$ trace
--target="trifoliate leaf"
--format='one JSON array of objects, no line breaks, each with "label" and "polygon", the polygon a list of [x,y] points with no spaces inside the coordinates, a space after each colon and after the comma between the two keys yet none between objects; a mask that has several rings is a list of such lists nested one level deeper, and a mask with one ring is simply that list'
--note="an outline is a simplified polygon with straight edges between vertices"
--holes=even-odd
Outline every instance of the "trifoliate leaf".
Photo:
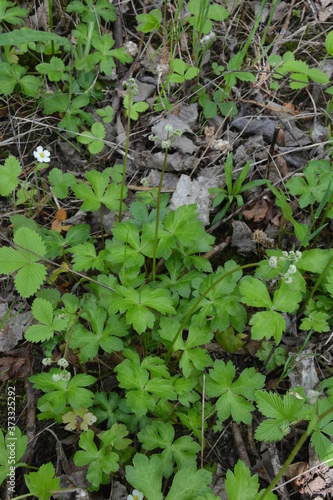
[{"label": "trifoliate leaf", "polygon": [[59,168],[53,168],[50,172],[48,177],[49,181],[52,186],[52,191],[57,198],[62,199],[68,196],[68,188],[76,183],[76,180],[73,174],[69,173],[63,173]]}]

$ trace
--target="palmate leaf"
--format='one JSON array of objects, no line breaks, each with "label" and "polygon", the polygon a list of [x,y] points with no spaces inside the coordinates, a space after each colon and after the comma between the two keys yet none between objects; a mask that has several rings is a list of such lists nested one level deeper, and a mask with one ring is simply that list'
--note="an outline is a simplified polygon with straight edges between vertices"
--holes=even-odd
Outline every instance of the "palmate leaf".
[{"label": "palmate leaf", "polygon": [[196,455],[200,449],[200,445],[193,440],[190,436],[183,436],[174,441],[175,432],[173,426],[169,423],[158,421],[156,421],[151,425],[146,426],[143,430],[138,433],[138,439],[142,444],[143,448],[150,451],[159,448],[164,450],[160,456],[160,458],[163,464],[163,476],[167,478],[170,477],[173,471],[174,462],[176,462],[179,468],[195,466],[196,462]]},{"label": "palmate leaf", "polygon": [[17,250],[6,247],[0,248],[0,274],[7,274],[18,271],[15,280],[15,287],[22,297],[26,298],[34,294],[40,287],[46,275],[46,267],[42,264],[37,262],[45,256],[46,250],[41,238],[36,232],[30,229],[22,227],[15,232],[14,239],[14,243],[18,246]]},{"label": "palmate leaf", "polygon": [[[120,186],[114,182],[110,184],[110,177],[109,172],[105,172],[101,173],[95,170],[87,172],[86,176],[92,187],[91,189],[87,184],[80,182],[76,185],[72,186],[75,195],[79,198],[83,200],[83,204],[80,210],[87,211],[97,211],[103,203],[109,210],[115,210],[119,208],[120,194]],[[126,197],[127,189],[124,188],[123,197]]]},{"label": "palmate leaf", "polygon": [[163,500],[162,487],[162,471],[163,465],[157,455],[153,455],[150,459],[143,454],[137,453],[134,457],[133,462],[133,466],[126,466],[126,479],[132,486],[142,492],[148,500]]},{"label": "palmate leaf", "polygon": [[186,500],[196,498],[197,495],[204,495],[212,491],[209,485],[211,483],[212,473],[204,469],[198,470],[194,467],[187,467],[183,468],[176,473],[171,488],[165,500]]},{"label": "palmate leaf", "polygon": [[117,471],[119,467],[118,463],[119,455],[111,451],[111,447],[103,444],[99,450],[94,442],[94,432],[90,429],[86,432],[81,434],[79,444],[82,450],[76,452],[74,456],[74,463],[78,466],[83,466],[90,463],[88,470],[87,477],[94,488],[98,487],[102,481],[103,473],[108,474]]},{"label": "palmate leaf", "polygon": [[154,290],[147,285],[138,290],[135,290],[129,287],[125,287],[121,286],[117,287],[117,295],[114,294],[109,310],[109,314],[113,314],[119,311],[122,313],[126,312],[126,322],[133,325],[133,327],[140,335],[147,327],[152,328],[155,321],[155,316],[150,308],[155,310],[162,314],[174,314],[175,311],[172,305],[172,301],[171,294],[167,290],[159,289]]}]

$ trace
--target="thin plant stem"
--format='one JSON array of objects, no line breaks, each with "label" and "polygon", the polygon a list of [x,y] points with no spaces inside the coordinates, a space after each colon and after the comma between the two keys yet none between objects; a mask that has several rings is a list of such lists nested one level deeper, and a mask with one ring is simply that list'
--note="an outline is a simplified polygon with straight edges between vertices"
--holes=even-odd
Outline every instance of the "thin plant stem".
[{"label": "thin plant stem", "polygon": [[[53,25],[52,6],[52,0],[47,0],[48,12],[48,23],[49,21],[50,32],[53,33]],[[54,42],[55,41],[51,40],[51,53],[53,57],[55,55]]]},{"label": "thin plant stem", "polygon": [[[329,200],[326,206],[326,208],[323,215],[321,221],[320,219],[319,227],[322,227],[324,224],[328,215],[328,214],[332,207],[333,201],[333,189]],[[313,244],[314,247],[318,246],[317,245],[318,240],[319,236],[320,233],[318,233],[315,238]]]},{"label": "thin plant stem", "polygon": [[122,176],[121,190],[120,195],[119,214],[118,221],[121,222],[122,210],[122,204],[124,188],[126,169],[129,146],[130,126],[131,105],[132,101],[132,96],[129,92],[128,97],[129,97],[128,102],[128,113],[127,128],[126,143],[124,160]]},{"label": "thin plant stem", "polygon": [[[164,160],[158,189],[157,198],[156,220],[155,231],[154,245],[153,256],[153,281],[155,281],[156,257],[157,248],[158,232],[159,221],[160,207],[160,198],[162,186],[163,178],[167,160],[168,152],[168,148],[166,148],[165,151]],[[169,134],[168,132],[167,139],[168,140],[169,138]]]},{"label": "thin plant stem", "polygon": [[258,499],[259,500],[264,500],[268,497],[269,493],[273,490],[275,486],[280,480],[286,471],[288,467],[292,462],[299,451],[305,442],[311,434],[315,426],[321,421],[325,418],[333,411],[333,406],[325,412],[321,416],[316,415],[310,422],[306,431],[301,437],[289,455],[279,472],[275,477],[268,487]]},{"label": "thin plant stem", "polygon": [[101,205],[99,209],[100,219],[101,234],[102,244],[102,248],[104,251],[105,246],[104,233],[103,224],[102,211],[102,207]]}]

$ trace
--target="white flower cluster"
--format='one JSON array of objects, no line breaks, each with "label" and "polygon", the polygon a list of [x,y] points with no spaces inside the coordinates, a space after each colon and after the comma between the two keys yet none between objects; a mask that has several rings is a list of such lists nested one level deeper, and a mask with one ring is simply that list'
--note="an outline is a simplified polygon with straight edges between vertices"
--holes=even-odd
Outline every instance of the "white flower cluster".
[{"label": "white flower cluster", "polygon": [[173,139],[181,136],[182,134],[182,130],[178,129],[174,130],[173,129],[172,125],[168,124],[165,126],[165,130],[167,133],[167,139],[165,140],[160,139],[157,135],[152,134],[148,136],[148,139],[153,142],[160,142],[161,144],[162,149],[168,149],[171,147],[172,141]]},{"label": "white flower cluster", "polygon": [[211,42],[211,41],[215,39],[216,36],[214,32],[211,32],[206,35],[205,35],[201,38],[200,43],[202,45],[206,45]]},{"label": "white flower cluster", "polygon": [[53,374],[52,377],[53,381],[57,382],[61,380],[64,380],[65,382],[69,381],[71,377],[71,373],[66,370],[63,370],[59,373]]},{"label": "white flower cluster", "polygon": [[297,269],[295,263],[302,257],[302,253],[297,250],[296,252],[292,251],[289,252],[285,251],[282,252],[282,256],[279,257],[279,259],[275,256],[270,257],[269,262],[269,266],[272,268],[276,268],[279,260],[281,262],[286,261],[293,262],[289,266],[286,272],[281,275],[282,278],[286,284],[292,283],[292,275],[296,273]]},{"label": "white flower cluster", "polygon": [[138,87],[134,78],[131,78],[127,81],[123,81],[123,85],[129,94],[133,97],[137,95],[138,93]]}]

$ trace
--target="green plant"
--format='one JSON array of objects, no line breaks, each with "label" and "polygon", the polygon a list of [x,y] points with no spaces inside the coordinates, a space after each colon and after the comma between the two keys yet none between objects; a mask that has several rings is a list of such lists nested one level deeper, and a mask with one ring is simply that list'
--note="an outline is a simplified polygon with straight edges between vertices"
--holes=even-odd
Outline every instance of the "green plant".
[{"label": "green plant", "polygon": [[230,152],[225,163],[225,176],[226,188],[210,188],[209,193],[215,195],[213,201],[213,208],[221,204],[225,199],[227,201],[223,208],[215,216],[212,222],[213,224],[224,217],[231,206],[235,199],[240,208],[244,203],[242,195],[243,192],[250,190],[254,187],[265,184],[266,181],[259,179],[243,184],[251,166],[250,161],[245,165],[237,176],[234,182],[232,173],[233,167],[233,156]]}]

